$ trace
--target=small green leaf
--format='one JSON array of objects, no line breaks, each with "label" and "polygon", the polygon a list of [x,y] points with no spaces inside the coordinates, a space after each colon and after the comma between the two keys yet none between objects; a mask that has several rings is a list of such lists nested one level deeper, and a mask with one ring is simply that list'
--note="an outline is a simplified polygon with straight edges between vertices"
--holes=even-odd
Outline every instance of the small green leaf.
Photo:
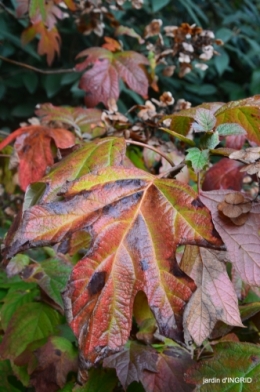
[{"label": "small green leaf", "polygon": [[57,311],[42,303],[28,303],[17,309],[15,313],[12,317],[9,324],[0,347],[0,356],[3,358],[13,359],[19,356],[25,349],[31,343],[49,336],[55,332],[57,327],[61,320],[61,316]]},{"label": "small green leaf", "polygon": [[244,135],[246,134],[246,130],[240,125],[236,123],[224,123],[226,124],[221,124],[218,126],[217,126],[216,130],[221,136],[238,135]]},{"label": "small green leaf", "polygon": [[205,133],[200,140],[200,144],[203,149],[213,149],[218,145],[220,141],[219,142],[219,137],[218,132],[213,132],[215,133],[207,132],[209,133]]},{"label": "small green leaf", "polygon": [[193,148],[187,149],[188,153],[186,157],[186,161],[191,161],[192,166],[195,172],[199,172],[200,170],[204,169],[207,164],[208,166],[209,160],[209,151],[207,150],[202,150],[202,151],[195,147]]},{"label": "small green leaf", "polygon": [[6,330],[8,326],[9,322],[15,311],[25,304],[33,301],[34,298],[38,295],[39,295],[39,291],[35,286],[35,288],[22,291],[21,290],[11,291],[7,294],[4,300],[4,304],[1,309],[1,321],[3,329]]},{"label": "small green leaf", "polygon": [[61,291],[65,289],[72,267],[61,260],[57,259],[52,259],[37,263],[31,264],[25,268],[22,275],[23,279],[27,282],[33,282],[38,284],[46,294],[62,308],[63,308],[63,303],[61,295]]},{"label": "small green leaf", "polygon": [[[194,118],[196,122],[200,125],[203,131],[209,131],[213,129],[216,123],[216,119],[213,113],[209,110],[202,108],[201,108],[196,111],[196,114]],[[197,130],[197,132],[200,132],[200,130]]]},{"label": "small green leaf", "polygon": [[169,0],[151,0],[152,5],[152,9],[154,13],[157,12],[167,5],[171,1]]},{"label": "small green leaf", "polygon": [[23,82],[25,86],[29,93],[33,94],[36,90],[38,85],[38,77],[36,73],[31,72],[27,72],[23,74]]},{"label": "small green leaf", "polygon": [[118,382],[115,371],[111,369],[91,369],[89,372],[89,376],[88,380],[85,385],[79,387],[75,387],[72,392],[112,392],[117,384]]},{"label": "small green leaf", "polygon": [[11,384],[8,379],[8,377],[13,375],[13,372],[9,360],[3,360],[5,361],[0,361],[0,390],[4,392],[20,392],[20,388],[18,389]]}]

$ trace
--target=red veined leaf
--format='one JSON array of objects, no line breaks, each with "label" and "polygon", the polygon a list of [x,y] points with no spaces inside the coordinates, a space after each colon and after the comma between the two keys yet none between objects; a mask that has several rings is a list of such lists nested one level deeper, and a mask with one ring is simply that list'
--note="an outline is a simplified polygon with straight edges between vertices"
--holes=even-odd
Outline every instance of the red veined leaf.
[{"label": "red veined leaf", "polygon": [[146,74],[140,65],[149,63],[147,59],[142,55],[133,51],[129,51],[113,53],[104,48],[94,47],[83,51],[76,57],[78,58],[88,56],[83,62],[76,65],[76,69],[79,71],[84,71],[89,65],[93,65],[91,69],[86,71],[83,75],[80,82],[80,88],[86,91],[85,101],[87,106],[92,107],[96,106],[99,102],[103,102],[107,107],[109,98],[117,100],[119,96],[119,79],[120,77],[127,83],[130,88],[141,95],[145,96],[147,94],[148,86],[148,80]]},{"label": "red veined leaf", "polygon": [[197,286],[197,290],[192,296],[185,309],[184,316],[184,328],[193,339],[197,345],[201,345],[205,339],[209,337],[217,321],[221,320],[227,324],[236,326],[243,327],[240,317],[236,293],[228,276],[224,262],[228,260],[227,252],[220,252],[188,245],[185,249],[181,264],[182,269],[194,280]]},{"label": "red veined leaf", "polygon": [[226,147],[238,150],[242,148],[246,140],[246,135],[230,135],[225,138],[226,142]]},{"label": "red veined leaf", "polygon": [[[85,230],[92,236],[92,243],[85,257],[74,267],[64,299],[66,303],[67,315],[74,333],[78,337],[81,351],[88,367],[105,357],[108,353],[120,350],[127,340],[131,329],[133,301],[138,291],[145,291],[149,305],[157,321],[161,334],[178,339],[182,339],[182,326],[181,320],[184,307],[195,288],[192,280],[180,270],[175,259],[175,252],[177,245],[190,243],[205,246],[218,246],[222,243],[213,228],[209,211],[204,207],[191,187],[174,180],[159,179],[149,173],[133,168],[109,167],[96,172],[88,174],[64,186],[60,193],[64,200],[31,207],[24,212],[23,219],[11,243],[3,252],[9,257],[16,253],[29,247],[59,243],[61,248],[69,251],[67,239],[75,232]],[[155,208],[157,216],[155,220],[154,214]]]},{"label": "red veined leaf", "polygon": [[69,107],[71,106],[57,107],[50,103],[46,103],[41,105],[35,112],[37,116],[41,117],[41,122],[47,123],[54,122],[62,123],[67,125],[73,127],[75,131],[79,130],[83,134],[88,133],[90,139],[95,138],[101,136],[106,132],[104,124],[101,119],[102,111],[98,109],[87,109],[80,107]]},{"label": "red veined leaf", "polygon": [[216,190],[218,191],[201,192],[200,198],[206,206],[211,210],[213,223],[224,242],[229,253],[229,257],[235,268],[244,282],[254,286],[260,286],[260,263],[259,259],[260,247],[260,239],[259,234],[260,222],[259,217],[260,211],[259,204],[253,206],[245,223],[239,227],[233,224],[230,219],[220,214],[218,210],[218,204],[222,202],[226,195],[233,192],[229,190]]},{"label": "red veined leaf", "polygon": [[101,46],[104,48],[112,52],[114,52],[122,50],[121,44],[116,40],[110,37],[106,37],[106,36],[104,37],[105,43]]},{"label": "red veined leaf", "polygon": [[208,191],[216,189],[229,189],[236,190],[240,191],[242,187],[243,179],[246,174],[240,171],[240,170],[243,165],[240,163],[227,158],[222,158],[219,162],[215,163],[206,173],[202,188],[204,191]]},{"label": "red veined leaf", "polygon": [[44,175],[48,166],[52,166],[54,162],[53,154],[51,150],[51,141],[53,141],[58,148],[62,149],[72,147],[75,143],[75,137],[72,133],[65,129],[51,128],[33,125],[21,128],[20,128],[7,137],[0,145],[0,150],[16,139],[14,147],[18,155],[19,161],[19,181],[21,187],[24,191],[29,184],[42,178]]},{"label": "red veined leaf", "polygon": [[59,55],[60,51],[60,36],[58,31],[54,25],[51,29],[47,28],[42,21],[39,21],[25,29],[22,34],[21,39],[23,44],[26,44],[32,40],[36,35],[40,34],[40,39],[38,45],[38,53],[41,55],[47,54],[47,62],[50,66],[54,59],[55,53]]}]

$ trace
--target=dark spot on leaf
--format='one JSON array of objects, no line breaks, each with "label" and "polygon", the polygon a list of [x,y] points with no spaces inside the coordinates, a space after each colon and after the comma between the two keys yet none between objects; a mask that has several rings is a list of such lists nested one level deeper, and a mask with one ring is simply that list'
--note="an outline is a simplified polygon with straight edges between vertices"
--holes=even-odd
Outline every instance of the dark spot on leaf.
[{"label": "dark spot on leaf", "polygon": [[87,286],[87,288],[89,292],[90,295],[94,295],[101,291],[105,284],[106,271],[102,271],[100,272],[95,272],[89,282]]},{"label": "dark spot on leaf", "polygon": [[253,354],[250,358],[253,363],[259,363],[260,361],[260,357],[254,355]]},{"label": "dark spot on leaf", "polygon": [[140,264],[142,271],[145,271],[149,269],[149,264],[147,260],[144,259],[140,261]]},{"label": "dark spot on leaf", "polygon": [[23,279],[27,279],[31,276],[32,272],[32,270],[31,266],[28,266],[24,268],[22,272],[22,274],[21,274]]},{"label": "dark spot on leaf", "polygon": [[192,206],[196,207],[197,208],[203,208],[204,206],[200,199],[198,198],[195,199],[191,202]]},{"label": "dark spot on leaf", "polygon": [[40,280],[44,277],[44,273],[43,272],[39,272],[35,274],[34,277],[35,279]]},{"label": "dark spot on leaf", "polygon": [[55,353],[57,356],[61,356],[62,354],[62,353],[58,348],[57,350],[56,348]]}]

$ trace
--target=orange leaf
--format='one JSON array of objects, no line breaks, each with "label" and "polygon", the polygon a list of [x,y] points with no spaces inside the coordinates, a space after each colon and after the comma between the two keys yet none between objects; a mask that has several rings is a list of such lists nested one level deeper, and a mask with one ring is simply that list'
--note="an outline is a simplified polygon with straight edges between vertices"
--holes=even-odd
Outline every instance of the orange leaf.
[{"label": "orange leaf", "polygon": [[7,137],[0,145],[0,150],[16,139],[15,145],[14,146],[19,158],[19,181],[21,187],[24,191],[29,184],[42,178],[46,171],[47,167],[52,166],[54,162],[53,155],[51,149],[51,141],[53,140],[57,147],[62,149],[72,147],[75,143],[75,137],[71,132],[65,129],[56,129],[40,126],[33,125],[26,127],[20,128]]}]

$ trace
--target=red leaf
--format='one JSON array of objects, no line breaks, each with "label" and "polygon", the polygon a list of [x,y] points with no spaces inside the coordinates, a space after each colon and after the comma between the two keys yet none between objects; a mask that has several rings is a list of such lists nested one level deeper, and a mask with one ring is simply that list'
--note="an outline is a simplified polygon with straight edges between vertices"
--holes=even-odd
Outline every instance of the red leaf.
[{"label": "red leaf", "polygon": [[259,260],[260,248],[260,239],[259,235],[260,221],[260,211],[259,204],[252,207],[247,220],[244,225],[238,226],[234,225],[228,218],[221,216],[218,210],[218,204],[224,200],[225,195],[233,192],[226,190],[217,190],[219,191],[201,192],[201,199],[206,206],[211,210],[213,222],[218,232],[222,238],[226,246],[229,253],[230,260],[234,265],[235,268],[239,273],[243,281],[253,286],[260,286],[260,264]]},{"label": "red leaf", "polygon": [[239,150],[243,147],[244,143],[245,143],[246,137],[245,135],[230,135],[225,138],[226,140],[226,147],[234,149]]},{"label": "red leaf", "polygon": [[134,91],[142,95],[146,95],[148,88],[148,80],[144,71],[140,66],[140,64],[148,64],[148,60],[141,54],[131,51],[113,53],[104,48],[95,47],[82,51],[76,58],[88,56],[82,63],[77,64],[76,68],[79,72],[85,69],[90,65],[92,65],[91,69],[86,71],[83,75],[80,82],[80,88],[86,91],[85,101],[87,106],[93,107],[102,101],[107,106],[109,98],[117,100],[119,96],[119,78],[121,77],[128,85]]},{"label": "red leaf", "polygon": [[16,139],[14,147],[19,157],[19,181],[21,187],[24,191],[29,184],[42,178],[46,171],[47,167],[52,166],[54,162],[53,155],[51,149],[51,141],[53,140],[57,147],[62,149],[72,147],[75,143],[75,138],[73,134],[67,130],[63,129],[56,129],[40,126],[33,125],[26,127],[20,128],[7,137],[0,145],[0,150]]},{"label": "red leaf", "polygon": [[206,173],[202,188],[204,191],[208,191],[216,189],[230,189],[240,191],[242,187],[243,179],[246,173],[241,172],[240,169],[243,165],[240,163],[227,158],[223,158],[218,162],[211,167]]},{"label": "red leaf", "polygon": [[[86,359],[86,365],[91,366],[110,352],[118,351],[127,341],[132,323],[132,311],[134,298],[138,291],[144,291],[162,334],[178,339],[182,339],[182,312],[195,287],[193,283],[179,268],[174,256],[177,244],[190,243],[206,246],[210,244],[220,245],[221,241],[215,236],[209,212],[197,198],[197,194],[188,186],[173,180],[158,179],[150,174],[137,169],[115,168],[110,167],[88,174],[66,185],[60,193],[66,199],[44,205],[37,205],[24,211],[23,220],[10,248],[5,251],[10,255],[28,247],[58,243],[66,247],[67,241],[71,234],[84,229],[92,235],[92,244],[86,256],[74,268],[65,297],[68,317],[75,334],[78,338],[82,354]],[[153,219],[156,208],[157,219]]]}]

